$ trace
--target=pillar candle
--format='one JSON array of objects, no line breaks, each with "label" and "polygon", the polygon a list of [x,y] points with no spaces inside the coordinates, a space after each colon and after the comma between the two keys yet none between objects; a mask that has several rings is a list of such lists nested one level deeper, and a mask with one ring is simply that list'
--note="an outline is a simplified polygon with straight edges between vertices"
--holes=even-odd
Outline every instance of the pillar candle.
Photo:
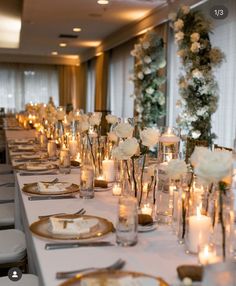
[{"label": "pillar candle", "polygon": [[113,182],[115,179],[115,162],[112,160],[108,160],[106,159],[102,161],[102,170],[104,179],[108,182]]}]

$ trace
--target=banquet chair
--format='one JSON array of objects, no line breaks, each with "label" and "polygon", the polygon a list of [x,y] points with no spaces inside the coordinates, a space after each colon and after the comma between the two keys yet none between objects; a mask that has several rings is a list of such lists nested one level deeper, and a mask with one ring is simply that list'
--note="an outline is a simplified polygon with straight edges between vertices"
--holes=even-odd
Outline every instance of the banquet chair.
[{"label": "banquet chair", "polygon": [[[3,276],[7,275],[8,270],[13,267],[17,267],[21,269],[23,273],[24,272],[26,271],[27,260],[26,255],[26,242],[24,233],[22,231],[14,229],[10,229],[6,230],[1,230],[0,233],[0,272],[1,276]],[[0,285],[2,285],[1,282]]]},{"label": "banquet chair", "polygon": [[7,203],[0,203],[0,230],[12,228],[14,228],[14,203],[10,203],[6,202]]},{"label": "banquet chair", "polygon": [[12,281],[7,277],[9,276],[1,277],[0,278],[0,285],[7,286],[39,286],[39,282],[38,277],[32,274],[23,274],[20,280],[16,282]]},{"label": "banquet chair", "polygon": [[198,140],[191,138],[188,137],[187,139],[186,148],[186,152],[185,159],[186,163],[189,163],[189,160],[196,146],[207,147],[209,147],[209,145],[208,141],[202,140]]}]

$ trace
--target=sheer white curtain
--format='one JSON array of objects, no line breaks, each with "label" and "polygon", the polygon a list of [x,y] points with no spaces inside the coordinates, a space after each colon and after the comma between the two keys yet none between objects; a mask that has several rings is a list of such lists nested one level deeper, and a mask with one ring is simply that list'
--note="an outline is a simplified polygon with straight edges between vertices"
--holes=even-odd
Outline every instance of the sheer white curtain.
[{"label": "sheer white curtain", "polygon": [[58,74],[56,66],[44,65],[37,65],[15,64],[5,64],[1,63],[0,66],[0,106],[9,109],[14,109],[18,111],[23,109],[25,104],[29,102],[40,102],[47,103],[50,96],[52,96],[56,105],[58,105]]},{"label": "sheer white curtain", "polygon": [[[220,1],[216,0],[211,0],[201,6],[197,7],[197,9],[202,11],[205,15],[211,19],[214,27],[213,32],[210,36],[212,45],[220,48],[226,54],[226,61],[216,70],[215,74],[219,87],[219,103],[217,112],[214,114],[212,123],[213,131],[217,134],[218,138],[215,142],[220,145],[227,147],[232,147],[234,139],[236,136],[236,114],[235,110],[236,102],[236,97],[235,93],[236,89],[236,0],[230,0]],[[180,73],[180,66],[179,61],[176,55],[176,46],[174,42],[173,34],[170,34],[169,49],[169,80],[168,85],[169,97],[168,114],[169,112],[168,121],[169,125],[176,125],[175,121],[178,114],[175,104],[178,98],[178,87],[177,80]],[[223,20],[215,20],[209,16],[209,12],[211,7],[218,4],[222,4],[228,8],[229,14],[227,18]]]},{"label": "sheer white curtain", "polygon": [[109,108],[112,114],[114,114],[120,117],[133,117],[134,113],[134,99],[130,96],[134,93],[134,89],[133,82],[129,81],[130,73],[133,68],[134,64],[134,58],[130,55],[130,51],[133,49],[134,41],[129,41],[129,42],[119,46],[115,48],[111,51],[110,68],[109,73],[109,92],[108,96]]},{"label": "sheer white curtain", "polygon": [[94,111],[95,103],[95,69],[96,59],[93,59],[88,62],[87,83],[87,87],[86,102],[86,112],[92,112]]}]

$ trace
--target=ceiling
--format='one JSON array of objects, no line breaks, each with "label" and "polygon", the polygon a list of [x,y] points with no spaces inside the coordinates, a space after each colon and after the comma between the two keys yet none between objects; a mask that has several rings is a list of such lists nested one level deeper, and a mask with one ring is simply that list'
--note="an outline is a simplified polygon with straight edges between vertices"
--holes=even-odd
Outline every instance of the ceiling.
[{"label": "ceiling", "polygon": [[[20,41],[20,47],[17,49],[0,49],[0,54],[9,54],[43,56],[48,56],[54,51],[58,52],[58,55],[79,55],[84,52],[89,48],[98,46],[106,37],[132,22],[142,18],[148,14],[153,9],[166,3],[166,0],[110,0],[110,5],[101,5],[97,4],[97,0],[23,0],[22,23]],[[67,34],[77,36],[79,38],[59,38],[59,34]],[[79,27],[83,30],[78,33],[72,31],[74,27]],[[64,42],[68,45],[65,47],[59,47],[59,42]]]}]

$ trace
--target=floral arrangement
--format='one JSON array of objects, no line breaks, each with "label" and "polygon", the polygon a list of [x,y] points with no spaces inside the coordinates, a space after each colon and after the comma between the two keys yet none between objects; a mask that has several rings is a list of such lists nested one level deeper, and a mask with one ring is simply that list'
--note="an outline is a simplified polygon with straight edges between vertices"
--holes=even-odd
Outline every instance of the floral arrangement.
[{"label": "floral arrangement", "polygon": [[181,179],[182,177],[186,175],[188,170],[187,169],[187,165],[185,161],[184,160],[174,159],[173,159],[168,162],[168,164],[165,170],[168,177],[172,180],[177,180],[177,181]]},{"label": "floral arrangement", "polygon": [[177,13],[172,13],[168,16],[171,21],[171,25],[175,33],[175,40],[178,46],[178,51],[177,53],[181,60],[184,70],[184,74],[179,77],[179,89],[181,100],[177,102],[177,106],[183,108],[177,119],[177,123],[182,130],[182,134],[199,140],[204,140],[211,144],[216,135],[211,130],[212,127],[211,122],[212,114],[217,110],[218,96],[218,86],[213,73],[213,69],[221,64],[224,58],[224,55],[219,48],[213,47],[211,45],[209,34],[211,31],[211,23],[198,11],[190,11],[189,6],[182,6]]},{"label": "floral arrangement", "polygon": [[140,39],[139,43],[135,45],[133,51],[132,49],[131,54],[135,59],[135,63],[133,72],[131,79],[134,83],[134,88],[135,110],[138,116],[138,122],[146,127],[151,127],[156,125],[159,118],[162,118],[165,114],[165,96],[162,90],[162,87],[166,80],[161,71],[166,65],[164,50],[164,46],[163,39],[158,36],[156,32],[152,31],[148,31],[142,39]]}]

